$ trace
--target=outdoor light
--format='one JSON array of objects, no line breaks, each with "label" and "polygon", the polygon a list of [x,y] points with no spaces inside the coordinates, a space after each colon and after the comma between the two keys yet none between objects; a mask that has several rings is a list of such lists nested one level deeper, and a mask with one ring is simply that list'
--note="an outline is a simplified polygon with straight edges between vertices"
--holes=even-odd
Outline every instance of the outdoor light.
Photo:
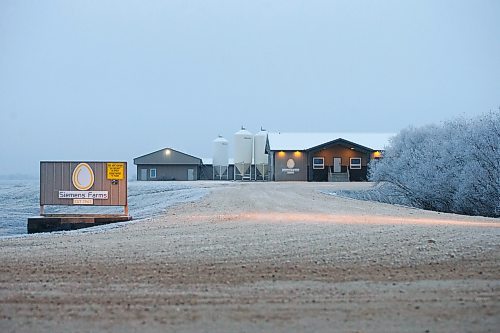
[{"label": "outdoor light", "polygon": [[284,151],[280,151],[279,153],[278,151],[278,156],[280,157],[284,157],[285,156],[285,152]]},{"label": "outdoor light", "polygon": [[171,154],[171,153],[170,149],[166,149],[165,151],[165,155],[167,155],[167,156]]}]

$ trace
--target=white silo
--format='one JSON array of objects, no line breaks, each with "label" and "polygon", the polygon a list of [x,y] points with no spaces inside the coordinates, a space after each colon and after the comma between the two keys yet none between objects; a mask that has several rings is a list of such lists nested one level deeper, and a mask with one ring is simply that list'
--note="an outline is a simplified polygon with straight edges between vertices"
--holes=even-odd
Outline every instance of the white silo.
[{"label": "white silo", "polygon": [[261,128],[261,129],[254,137],[254,153],[255,175],[254,180],[260,179],[264,180],[268,178],[267,174],[269,170],[268,165],[269,161],[268,159],[268,155],[265,150],[267,141],[267,131]]},{"label": "white silo", "polygon": [[243,128],[234,134],[234,164],[235,168],[234,173],[234,179],[251,180],[252,152],[253,154],[253,134],[244,128]]},{"label": "white silo", "polygon": [[213,169],[213,179],[228,179],[228,141],[220,135],[213,142],[213,163],[212,161]]}]

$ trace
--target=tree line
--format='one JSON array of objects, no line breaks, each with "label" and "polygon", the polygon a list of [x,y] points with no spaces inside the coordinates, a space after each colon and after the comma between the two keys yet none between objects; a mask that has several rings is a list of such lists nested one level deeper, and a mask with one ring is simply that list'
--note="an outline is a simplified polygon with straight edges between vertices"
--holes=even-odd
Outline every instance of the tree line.
[{"label": "tree line", "polygon": [[371,181],[391,183],[398,193],[403,195],[416,207],[445,212],[496,217],[500,217],[500,110],[489,112],[479,116],[468,118],[463,117],[437,125],[406,128],[392,138],[384,153],[383,159],[370,163],[369,176]]}]

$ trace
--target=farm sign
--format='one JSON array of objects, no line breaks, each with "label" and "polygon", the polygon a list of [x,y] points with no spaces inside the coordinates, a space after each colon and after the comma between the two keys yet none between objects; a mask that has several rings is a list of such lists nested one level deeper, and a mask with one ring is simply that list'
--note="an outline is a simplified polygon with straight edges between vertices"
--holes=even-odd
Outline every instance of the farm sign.
[{"label": "farm sign", "polygon": [[106,206],[127,206],[126,162],[40,162],[40,204],[42,208],[45,205],[83,205]]},{"label": "farm sign", "polygon": [[300,169],[299,168],[295,168],[295,161],[291,158],[289,159],[288,159],[286,164],[287,168],[282,168],[282,172],[288,174],[294,174],[300,171]]}]

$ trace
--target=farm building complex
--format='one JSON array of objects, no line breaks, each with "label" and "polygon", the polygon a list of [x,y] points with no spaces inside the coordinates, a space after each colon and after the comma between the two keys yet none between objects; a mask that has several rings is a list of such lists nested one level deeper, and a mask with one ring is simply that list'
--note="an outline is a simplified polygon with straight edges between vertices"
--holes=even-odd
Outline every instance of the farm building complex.
[{"label": "farm building complex", "polygon": [[221,137],[213,140],[213,158],[199,158],[168,147],[134,159],[134,163],[137,167],[137,180],[261,180],[284,181],[366,181],[369,161],[381,158],[384,148],[393,134],[379,133],[271,133],[261,131],[254,135],[243,128],[234,135],[234,158],[228,158],[228,141]]}]

